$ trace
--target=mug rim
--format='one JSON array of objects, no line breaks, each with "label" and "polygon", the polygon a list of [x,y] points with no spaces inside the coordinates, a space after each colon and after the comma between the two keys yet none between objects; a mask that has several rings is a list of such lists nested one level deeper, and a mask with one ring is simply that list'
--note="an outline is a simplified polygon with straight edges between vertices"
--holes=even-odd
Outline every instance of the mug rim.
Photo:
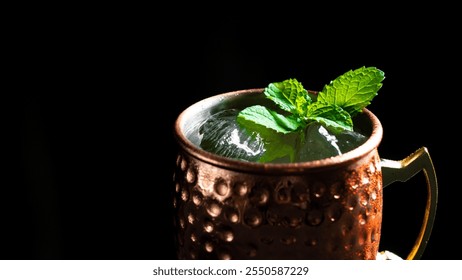
[{"label": "mug rim", "polygon": [[301,173],[309,171],[315,171],[327,169],[345,165],[357,160],[367,155],[377,149],[383,137],[383,128],[380,121],[374,113],[365,107],[362,112],[366,115],[371,124],[371,135],[363,144],[352,150],[337,156],[311,161],[287,163],[268,163],[250,162],[226,157],[215,154],[202,149],[190,141],[186,136],[182,128],[184,123],[198,108],[202,110],[209,107],[207,104],[215,103],[231,98],[254,94],[263,93],[264,88],[251,88],[240,90],[226,92],[211,96],[198,101],[185,108],[178,116],[174,124],[174,135],[177,142],[189,155],[212,165],[232,170],[256,173],[271,173],[275,174],[280,173]]}]

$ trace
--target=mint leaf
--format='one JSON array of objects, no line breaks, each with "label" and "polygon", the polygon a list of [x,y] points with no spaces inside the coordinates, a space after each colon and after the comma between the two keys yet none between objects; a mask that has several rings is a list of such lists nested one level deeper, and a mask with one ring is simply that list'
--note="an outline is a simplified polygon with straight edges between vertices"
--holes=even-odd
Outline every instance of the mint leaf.
[{"label": "mint leaf", "polygon": [[370,104],[371,100],[376,96],[378,91],[382,86],[382,82],[384,78],[384,72],[374,67],[364,67],[364,66],[355,70],[351,70],[340,76],[324,87],[322,91],[318,95],[318,101],[321,101],[325,103],[334,104],[341,107],[353,116],[362,111],[363,108]]},{"label": "mint leaf", "polygon": [[295,137],[298,133],[283,134],[275,133],[266,137],[265,138],[265,151],[258,161],[261,162],[275,162],[282,158],[288,158],[289,162],[293,162],[295,158],[296,137]]},{"label": "mint leaf", "polygon": [[295,157],[295,134],[293,132],[298,130],[300,123],[292,116],[287,117],[260,105],[254,105],[244,109],[238,114],[237,123],[243,126],[250,131],[256,132],[264,139],[265,145],[265,152],[258,162],[270,162],[280,158],[288,157],[290,161],[293,161]]},{"label": "mint leaf", "polygon": [[262,133],[267,134],[266,129],[264,132],[263,129],[265,128],[273,130],[273,134],[275,132],[286,134],[297,130],[300,124],[297,120],[292,117],[286,117],[263,106],[259,105],[253,105],[255,106],[248,107],[244,109],[239,113],[237,118],[237,122],[247,128],[251,131],[257,131]]},{"label": "mint leaf", "polygon": [[348,130],[353,131],[353,122],[351,117],[349,113],[340,107],[336,105],[322,102],[316,102],[311,104],[308,108],[308,117],[309,119],[320,123],[327,127],[331,128],[334,131]]},{"label": "mint leaf", "polygon": [[288,157],[294,161],[296,148],[300,142],[304,140],[305,129],[312,124],[318,123],[335,133],[345,130],[353,131],[353,123],[352,118],[366,107],[377,94],[382,85],[384,78],[384,72],[374,67],[363,67],[351,70],[338,77],[327,85],[317,95],[303,88],[302,84],[295,79],[288,79],[281,82],[270,83],[264,90],[265,97],[273,101],[284,114],[279,113],[260,105],[251,106],[238,113],[237,122],[249,131],[257,132],[264,139],[265,151],[259,162],[269,162]]},{"label": "mint leaf", "polygon": [[289,79],[284,81],[269,84],[264,91],[265,96],[271,100],[276,104],[283,110],[295,114],[303,114],[306,110],[307,105],[311,103],[311,99],[307,91],[303,88],[302,84],[295,79]]}]

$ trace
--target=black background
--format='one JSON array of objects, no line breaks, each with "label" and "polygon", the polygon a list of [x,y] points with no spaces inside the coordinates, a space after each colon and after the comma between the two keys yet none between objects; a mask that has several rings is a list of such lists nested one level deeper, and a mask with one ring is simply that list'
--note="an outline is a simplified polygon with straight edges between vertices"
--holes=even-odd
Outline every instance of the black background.
[{"label": "black background", "polygon": [[[421,11],[397,9],[383,15],[344,13],[335,16],[325,11],[303,10],[291,6],[291,13],[278,9],[229,15],[215,12],[208,14],[140,7],[132,9],[106,7],[95,10],[89,7],[81,12],[64,9],[59,12],[36,17],[32,21],[17,22],[21,31],[14,34],[13,46],[15,63],[11,72],[15,78],[13,95],[21,98],[6,122],[13,130],[12,157],[5,172],[1,198],[2,247],[0,251],[0,259],[174,259],[173,232],[170,213],[171,200],[168,196],[171,191],[176,148],[173,138],[173,122],[182,110],[205,97],[233,90],[265,87],[268,83],[295,77],[308,89],[318,90],[340,74],[362,66],[375,66],[385,72],[384,85],[369,107],[380,119],[384,128],[384,136],[378,151],[383,158],[400,160],[424,145],[429,149],[438,176],[439,202],[433,233],[423,259],[457,259],[461,247],[456,228],[460,219],[460,186],[458,175],[458,137],[448,130],[460,130],[456,97],[460,94],[458,60],[454,18],[445,15],[438,21],[433,19],[438,10]],[[381,248],[405,256],[411,247],[421,223],[425,199],[424,176],[420,173],[406,184],[396,183],[385,190]]]}]

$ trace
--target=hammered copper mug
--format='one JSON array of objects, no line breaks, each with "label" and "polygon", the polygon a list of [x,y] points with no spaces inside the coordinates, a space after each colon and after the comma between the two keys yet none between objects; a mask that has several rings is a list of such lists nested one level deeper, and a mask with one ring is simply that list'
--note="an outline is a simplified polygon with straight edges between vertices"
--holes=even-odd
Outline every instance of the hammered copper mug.
[{"label": "hammered copper mug", "polygon": [[263,102],[263,89],[250,89],[220,94],[200,101],[183,110],[176,120],[174,130],[179,148],[174,175],[174,204],[177,258],[182,259],[345,259],[374,260],[377,256],[381,235],[383,196],[383,188],[395,181],[406,181],[422,170],[427,182],[427,203],[421,228],[414,245],[406,259],[417,259],[421,257],[430,236],[436,211],[437,197],[437,183],[435,171],[427,149],[422,147],[401,161],[381,159],[377,150],[382,138],[383,129],[379,120],[368,108],[354,120],[355,124],[365,128],[369,139],[356,149],[335,157],[310,162],[288,163],[262,163],[246,162],[222,157],[203,150],[194,144],[188,137],[189,130],[209,116],[223,109],[232,108],[240,109]]}]

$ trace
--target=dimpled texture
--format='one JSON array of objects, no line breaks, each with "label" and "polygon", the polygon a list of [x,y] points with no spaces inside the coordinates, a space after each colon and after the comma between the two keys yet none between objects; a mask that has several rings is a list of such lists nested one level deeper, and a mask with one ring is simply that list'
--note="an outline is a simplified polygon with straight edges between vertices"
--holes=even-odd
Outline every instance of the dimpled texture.
[{"label": "dimpled texture", "polygon": [[357,161],[326,170],[300,173],[289,173],[285,175],[253,174],[249,171],[233,171],[201,161],[187,153],[178,153],[173,181],[175,188],[173,203],[175,212],[176,242],[177,258],[182,259],[358,259],[367,260],[376,258],[380,239],[382,216],[382,180],[378,154],[375,150]]}]

